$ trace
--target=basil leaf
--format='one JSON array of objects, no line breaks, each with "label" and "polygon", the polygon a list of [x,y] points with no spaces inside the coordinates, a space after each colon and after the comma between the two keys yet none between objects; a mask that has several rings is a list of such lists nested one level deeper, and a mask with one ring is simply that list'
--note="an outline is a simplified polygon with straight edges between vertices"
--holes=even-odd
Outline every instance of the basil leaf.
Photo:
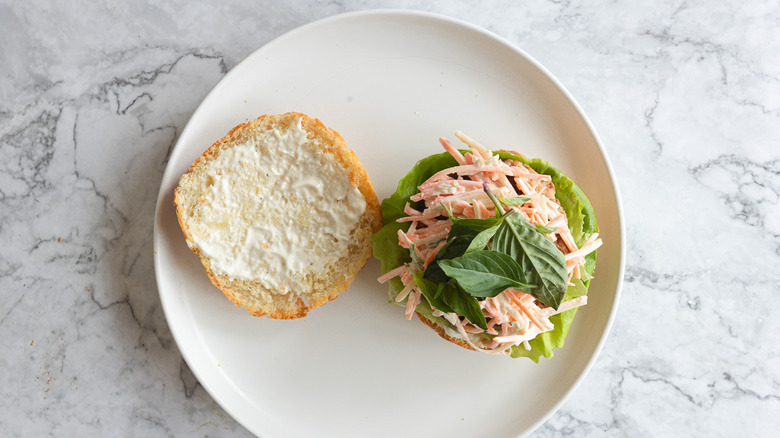
[{"label": "basil leaf", "polygon": [[492,192],[489,188],[486,182],[483,182],[483,189],[493,203],[495,207],[495,213],[497,218],[501,218],[506,211],[502,205],[499,199]]},{"label": "basil leaf", "polygon": [[458,258],[440,261],[439,265],[448,276],[454,279],[463,290],[474,297],[493,297],[510,287],[526,289],[533,286],[524,283],[525,279],[520,265],[511,257],[505,254],[493,251],[475,251]]},{"label": "basil leaf", "polygon": [[487,330],[487,322],[478,300],[461,289],[451,282],[440,285],[441,293],[440,298],[459,315],[463,316],[468,319],[471,323],[478,326],[484,330]]},{"label": "basil leaf", "polygon": [[505,218],[493,238],[492,249],[510,256],[519,263],[523,271],[527,276],[527,282],[539,287],[527,292],[548,306],[557,309],[561,302],[566,292],[568,284],[568,275],[563,254],[554,244],[526,220],[518,215],[514,214]]},{"label": "basil leaf", "polygon": [[507,206],[511,206],[522,205],[529,201],[531,199],[527,197],[512,197],[510,198],[499,198],[499,201],[503,204]]},{"label": "basil leaf", "polygon": [[502,219],[500,218],[466,219],[450,218],[452,227],[448,236],[459,235],[469,235],[467,234],[475,235],[500,223]]},{"label": "basil leaf", "polygon": [[[448,241],[439,252],[433,262],[429,264],[424,273],[425,278],[441,283],[447,283],[450,279],[441,269],[438,264],[438,260],[450,259],[461,256],[469,250],[474,240],[478,236],[483,232],[495,227],[501,220],[496,218],[478,219],[462,219],[451,217],[452,227],[448,235]],[[487,244],[486,240],[483,246],[477,249],[483,249]],[[490,232],[491,237],[495,231]],[[486,235],[481,238],[487,237],[487,233]],[[479,245],[478,241],[475,245]]]},{"label": "basil leaf", "polygon": [[434,261],[429,264],[425,270],[424,274],[424,278],[440,283],[445,283],[451,279],[443,272],[439,266],[438,261],[444,259],[450,259],[463,255],[469,246],[473,238],[473,235],[465,235],[461,236],[456,236],[450,240],[441,248]]},{"label": "basil leaf", "polygon": [[418,287],[423,295],[430,305],[446,313],[451,313],[455,311],[445,303],[441,297],[444,284],[439,284],[424,278],[419,273],[415,273],[413,278],[415,283]]},{"label": "basil leaf", "polygon": [[464,254],[467,254],[476,251],[480,250],[484,250],[487,246],[490,240],[496,232],[498,228],[498,225],[495,225],[482,231],[474,237],[466,250]]},{"label": "basil leaf", "polygon": [[540,224],[535,224],[537,231],[543,234],[550,234],[556,231],[557,229],[558,228],[544,226]]},{"label": "basil leaf", "polygon": [[450,280],[448,276],[443,272],[439,266],[438,261],[435,260],[427,266],[423,274],[423,278],[433,281],[437,283],[444,283]]},{"label": "basil leaf", "polygon": [[467,318],[469,321],[485,330],[487,329],[487,322],[477,299],[467,294],[451,283],[438,284],[425,278],[415,273],[414,280],[425,298],[431,306],[445,313],[456,313]]},{"label": "basil leaf", "polygon": [[437,255],[439,259],[448,259],[461,256],[466,250],[474,237],[471,235],[463,235],[461,236],[455,236],[444,245]]}]

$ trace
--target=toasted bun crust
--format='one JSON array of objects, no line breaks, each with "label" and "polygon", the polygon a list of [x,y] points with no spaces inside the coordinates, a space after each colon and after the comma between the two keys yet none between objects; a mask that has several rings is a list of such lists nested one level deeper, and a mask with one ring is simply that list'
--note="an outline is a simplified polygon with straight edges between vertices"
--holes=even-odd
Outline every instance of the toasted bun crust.
[{"label": "toasted bun crust", "polygon": [[[185,237],[194,253],[199,257],[211,282],[238,307],[244,307],[252,316],[265,316],[278,319],[291,319],[303,317],[312,309],[336,298],[338,294],[346,289],[372,254],[371,235],[381,227],[381,212],[379,202],[367,173],[352,150],[348,148],[339,133],[327,127],[318,120],[301,113],[288,113],[279,115],[264,115],[253,121],[238,125],[205,151],[182,177],[174,193],[174,199],[178,220]],[[320,271],[296,273],[296,280],[302,292],[283,292],[267,288],[255,281],[236,279],[214,272],[209,258],[204,256],[193,243],[188,217],[203,193],[206,179],[203,165],[216,157],[221,151],[245,142],[255,134],[275,129],[283,131],[298,123],[299,118],[309,138],[319,140],[318,147],[334,160],[340,163],[351,184],[358,189],[365,199],[366,207],[350,235],[350,243],[346,254]],[[231,217],[230,220],[250,220],[254,218]],[[308,202],[301,198],[300,203]]]},{"label": "toasted bun crust", "polygon": [[442,326],[428,319],[423,316],[418,312],[416,312],[417,317],[421,321],[436,332],[440,337],[448,341],[466,349],[474,350],[464,339],[452,337],[447,334]]}]

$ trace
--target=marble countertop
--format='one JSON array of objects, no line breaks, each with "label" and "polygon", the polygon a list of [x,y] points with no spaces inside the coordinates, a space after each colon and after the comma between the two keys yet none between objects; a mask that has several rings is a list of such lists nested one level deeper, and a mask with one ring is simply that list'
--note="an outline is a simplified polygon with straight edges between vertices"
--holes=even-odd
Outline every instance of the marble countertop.
[{"label": "marble countertop", "polygon": [[[556,75],[584,108],[604,142],[620,184],[627,231],[627,268],[619,313],[601,355],[579,389],[533,436],[771,436],[780,426],[780,203],[780,8],[772,2],[687,0],[655,2],[594,0],[586,6],[570,1],[431,2],[425,10],[463,19],[490,30],[523,48]],[[1,2],[0,7],[0,330],[0,427],[3,436],[251,436],[204,391],[180,356],[162,311],[154,278],[152,232],[156,195],[168,155],[188,118],[211,87],[244,56],[288,30],[326,16],[360,9],[415,6],[414,1],[211,2],[117,2],[111,6],[76,7],[57,1]]]}]

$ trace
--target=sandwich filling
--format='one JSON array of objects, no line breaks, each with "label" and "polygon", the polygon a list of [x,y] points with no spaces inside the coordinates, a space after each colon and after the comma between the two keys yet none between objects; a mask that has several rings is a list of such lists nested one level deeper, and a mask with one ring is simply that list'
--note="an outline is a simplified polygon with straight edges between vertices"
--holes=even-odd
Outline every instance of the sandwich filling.
[{"label": "sandwich filling", "polygon": [[[396,222],[403,225],[397,232],[397,244],[410,252],[404,263],[386,271],[379,279],[381,283],[400,280],[399,288],[390,288],[392,300],[405,304],[407,320],[417,313],[441,327],[447,336],[465,341],[472,349],[486,353],[520,355],[517,349],[531,350],[530,342],[542,334],[555,330],[554,316],[587,304],[586,290],[595,261],[595,250],[603,244],[597,232],[573,235],[566,212],[557,199],[552,177],[535,171],[523,162],[523,157],[502,152],[517,159],[502,159],[462,133],[455,133],[471,150],[464,154],[444,138],[439,139],[442,145],[455,161],[457,165],[437,171],[417,186],[416,193],[410,196]],[[584,289],[576,298],[566,290]]]},{"label": "sandwich filling", "polygon": [[319,140],[311,138],[299,120],[284,130],[277,129],[255,132],[244,142],[219,151],[217,156],[205,163],[205,171],[208,175],[207,186],[188,220],[192,242],[188,242],[210,261],[211,269],[217,274],[225,275],[231,279],[250,280],[283,294],[301,292],[294,276],[321,270],[346,255],[351,241],[350,237],[366,207],[366,202],[359,189],[352,184],[341,163],[319,144]]}]

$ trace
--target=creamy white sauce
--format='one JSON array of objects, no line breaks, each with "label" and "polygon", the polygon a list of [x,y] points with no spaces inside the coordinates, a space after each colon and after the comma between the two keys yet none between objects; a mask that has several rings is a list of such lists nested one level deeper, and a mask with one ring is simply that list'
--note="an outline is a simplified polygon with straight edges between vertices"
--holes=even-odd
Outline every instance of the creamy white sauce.
[{"label": "creamy white sauce", "polygon": [[253,280],[268,288],[275,289],[283,293],[301,291],[291,276],[296,273],[318,271],[346,254],[350,241],[350,234],[366,207],[365,199],[358,189],[351,184],[340,163],[328,157],[310,141],[299,121],[284,133],[276,130],[256,135],[254,139],[221,152],[216,158],[207,163],[207,172],[212,181],[198,207],[199,221],[192,228],[192,244],[210,259],[212,271],[236,279]]}]

